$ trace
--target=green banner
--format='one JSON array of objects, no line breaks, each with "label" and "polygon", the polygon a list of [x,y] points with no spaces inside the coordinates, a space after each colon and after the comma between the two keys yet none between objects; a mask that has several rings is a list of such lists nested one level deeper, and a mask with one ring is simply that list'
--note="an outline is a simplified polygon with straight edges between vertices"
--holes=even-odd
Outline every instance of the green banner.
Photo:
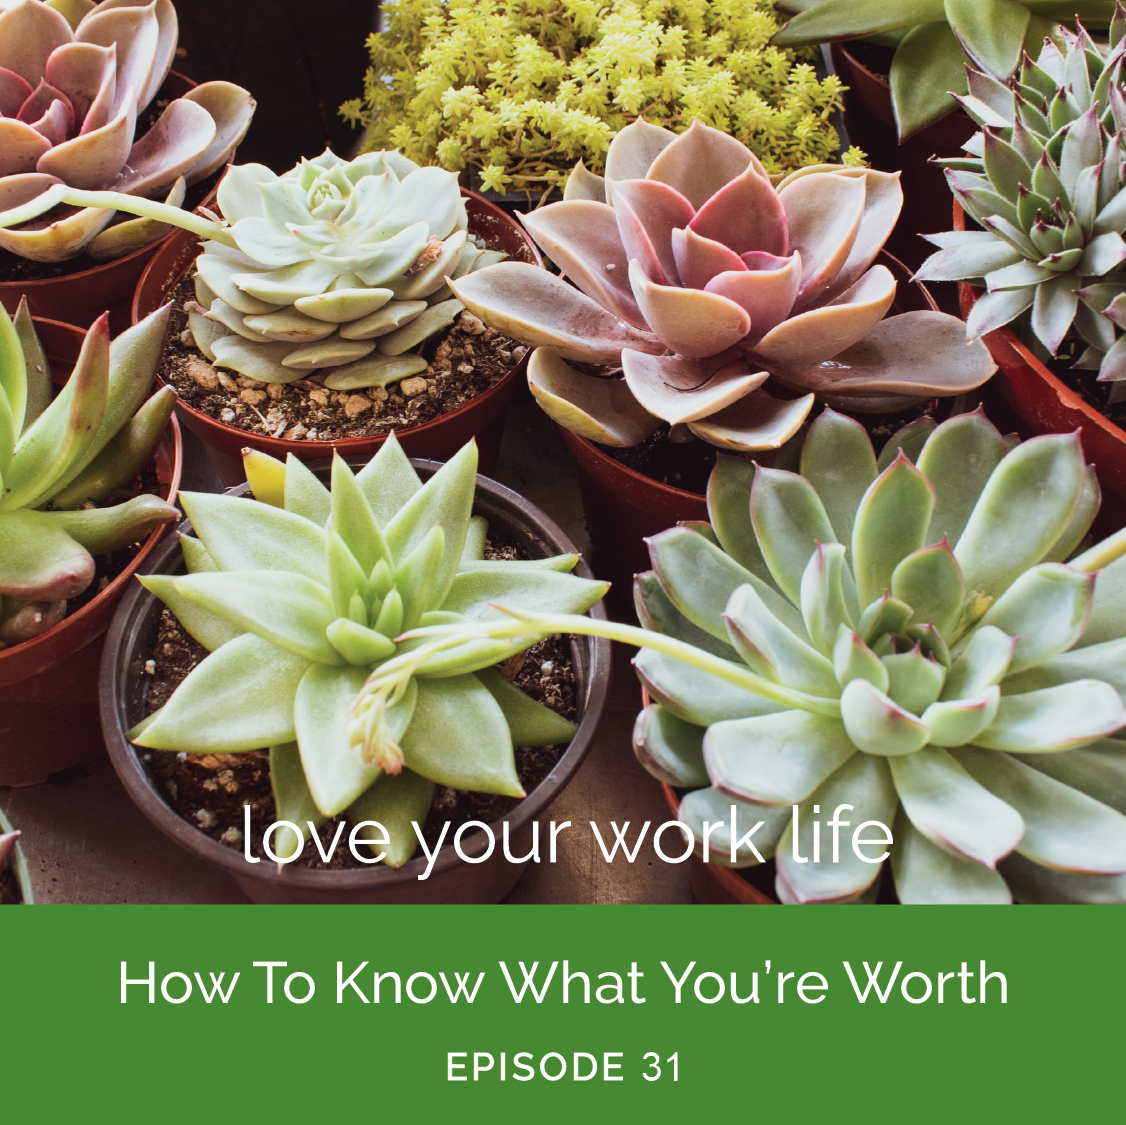
[{"label": "green banner", "polygon": [[711,907],[397,908],[94,907],[5,912],[2,934],[3,1118],[16,1123],[112,1109],[120,1120],[200,1121],[253,1113],[255,1120],[308,1121],[354,1111],[376,1120],[456,1120],[613,1121],[622,1113],[657,1121],[868,1119],[1053,1119],[1120,1114],[1121,1012],[1125,1004],[1122,909],[1033,908],[1025,910],[893,908],[783,910]]}]

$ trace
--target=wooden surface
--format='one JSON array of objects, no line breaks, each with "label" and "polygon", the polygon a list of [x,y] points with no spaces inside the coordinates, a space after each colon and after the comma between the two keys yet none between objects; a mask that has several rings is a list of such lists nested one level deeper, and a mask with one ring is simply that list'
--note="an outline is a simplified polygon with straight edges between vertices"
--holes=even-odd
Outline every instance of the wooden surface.
[{"label": "wooden surface", "polygon": [[[21,831],[38,903],[235,903],[247,900],[229,878],[181,850],[147,821],[127,797],[107,759],[97,766],[37,787],[15,790],[0,788],[0,805]],[[612,840],[611,822],[630,822],[629,840],[648,819],[652,829],[670,818],[658,785],[637,764],[630,746],[630,733],[639,705],[639,691],[626,650],[617,647],[610,700],[593,748],[579,773],[540,820],[571,821],[573,826],[560,837],[558,863],[530,867],[508,901],[526,903],[671,903],[691,901],[686,867],[661,862],[647,844],[630,865],[620,853],[613,864],[606,863],[588,823],[596,821],[605,839]],[[572,461],[555,431],[522,389],[510,413],[496,478],[525,495],[552,516],[586,553],[589,547]],[[190,476],[184,482],[187,490],[219,487],[200,447],[186,440]]]}]

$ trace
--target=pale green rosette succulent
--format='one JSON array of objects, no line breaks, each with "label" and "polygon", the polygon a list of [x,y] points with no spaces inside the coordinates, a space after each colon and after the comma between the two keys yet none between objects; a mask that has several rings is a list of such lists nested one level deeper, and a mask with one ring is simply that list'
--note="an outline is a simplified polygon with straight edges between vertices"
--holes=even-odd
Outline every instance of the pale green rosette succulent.
[{"label": "pale green rosette succulent", "polygon": [[[634,746],[647,770],[685,790],[678,817],[702,840],[706,822],[730,824],[733,805],[743,833],[762,822],[752,839],[762,856],[776,860],[776,894],[786,903],[873,901],[886,864],[863,862],[844,839],[835,862],[823,832],[819,860],[813,859],[812,827],[842,805],[851,825],[877,821],[893,829],[889,875],[901,902],[1126,902],[1126,532],[1077,554],[1096,514],[1100,493],[1075,435],[1040,436],[1014,446],[978,411],[935,426],[926,419],[894,436],[878,460],[861,425],[827,409],[811,426],[794,472],[721,457],[708,488],[710,523],[672,528],[648,541],[654,569],[636,579],[637,607],[646,629],[513,611],[512,634],[533,629],[593,632],[644,647],[634,664],[654,703],[639,715]],[[711,862],[731,863],[730,838],[711,836]],[[744,846],[733,866],[753,866],[758,858]]]},{"label": "pale green rosette succulent", "polygon": [[225,221],[187,214],[176,208],[111,192],[78,192],[60,185],[26,206],[0,214],[0,229],[27,220],[59,202],[85,206],[111,206],[184,228],[204,239],[195,277],[195,301],[189,305],[189,325],[198,347],[211,362],[262,382],[289,383],[328,368],[327,387],[339,391],[387,385],[428,368],[417,348],[453,321],[463,308],[446,283],[506,256],[480,247],[469,237],[467,213],[455,173],[419,166],[394,151],[364,154],[349,163],[327,151],[279,176],[260,164],[231,166],[217,192]]},{"label": "pale green rosette succulent", "polygon": [[1123,61],[1126,56],[1126,10],[1119,2],[1107,43],[1098,43],[1080,26],[1077,34],[1064,31],[1063,50],[1048,40],[1034,63],[1027,56],[1018,76],[1006,83],[969,68],[969,96],[958,99],[982,129],[967,142],[963,158],[940,160],[956,199],[981,228],[927,236],[940,250],[925,261],[917,276],[924,280],[973,282],[987,289],[968,316],[967,333],[971,339],[1015,321],[1028,328],[1045,356],[1057,356],[1067,341],[1080,340],[1075,367],[1098,371],[1098,381],[1111,383],[1111,403],[1126,395],[1126,261],[1126,98],[1122,90]]},{"label": "pale green rosette succulent", "polygon": [[36,638],[64,619],[68,599],[81,595],[95,578],[95,557],[125,547],[178,515],[176,509],[155,495],[143,494],[117,505],[95,507],[142,470],[168,424],[176,397],[168,387],[147,398],[163,350],[169,314],[164,308],[110,342],[104,315],[89,330],[72,375],[53,399],[50,368],[25,303],[20,304],[14,323],[0,306],[0,648]]},{"label": "pale green rosette succulent", "polygon": [[[536,642],[485,641],[452,656],[400,637],[415,627],[504,618],[489,603],[496,601],[581,615],[604,595],[608,584],[571,575],[577,554],[524,562],[484,560],[487,524],[472,513],[478,455],[472,442],[423,484],[392,434],[371,462],[355,476],[341,458],[334,459],[330,491],[294,456],[283,464],[259,453],[247,457],[248,476],[257,499],[190,493],[181,495],[195,535],[182,537],[187,576],[150,575],[140,579],[211,654],[190,673],[165,705],[129,732],[137,746],[197,753],[238,753],[268,746],[278,818],[302,825],[339,815],[382,823],[391,839],[386,861],[396,867],[411,858],[417,842],[410,821],[424,822],[436,786],[523,797],[512,747],[566,743],[576,727],[523,693],[490,666]],[[291,830],[283,829],[274,851],[283,858],[299,848]]]}]

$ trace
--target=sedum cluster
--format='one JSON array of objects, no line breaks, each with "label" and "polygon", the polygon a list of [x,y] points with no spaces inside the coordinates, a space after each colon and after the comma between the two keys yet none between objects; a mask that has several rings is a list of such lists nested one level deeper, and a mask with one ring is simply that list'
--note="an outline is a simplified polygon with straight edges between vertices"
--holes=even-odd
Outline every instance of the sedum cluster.
[{"label": "sedum cluster", "polygon": [[987,289],[968,316],[967,331],[972,339],[1020,318],[1051,357],[1076,335],[1085,347],[1075,366],[1099,372],[1098,380],[1112,383],[1111,403],[1126,395],[1126,284],[1126,99],[1122,87],[1126,40],[1126,10],[1119,1],[1107,44],[1095,41],[1080,25],[1077,35],[1065,30],[1063,50],[1048,40],[1034,63],[1027,56],[1018,75],[1005,85],[984,73],[969,69],[969,96],[958,99],[982,129],[967,144],[965,157],[940,160],[956,199],[981,228],[928,236],[941,249],[924,263],[918,275],[921,279],[974,281]]},{"label": "sedum cluster", "polygon": [[[58,183],[82,189],[109,189],[144,197],[167,193],[169,204],[182,204],[186,186],[208,177],[224,165],[249,127],[255,103],[246,90],[227,82],[209,82],[168,103],[148,133],[135,138],[137,122],[162,86],[175,54],[178,35],[177,13],[170,0],[0,0],[0,211],[26,203]],[[0,231],[0,248],[37,261],[61,261],[85,251],[98,258],[115,258],[167,232],[159,223],[130,221],[105,229],[114,216],[112,210],[89,208],[18,229]]]},{"label": "sedum cluster", "polygon": [[85,592],[95,576],[94,557],[127,546],[178,515],[176,509],[158,497],[144,493],[124,503],[98,508],[116,489],[132,481],[149,460],[170,419],[176,397],[172,388],[163,388],[146,401],[164,347],[169,308],[158,311],[110,343],[105,315],[90,327],[72,375],[54,399],[49,366],[25,303],[21,303],[14,322],[0,306],[0,648],[29,640],[55,626],[65,616],[67,601]]},{"label": "sedum cluster", "polygon": [[463,307],[446,283],[505,257],[502,252],[482,249],[469,237],[466,207],[455,174],[435,167],[423,168],[394,151],[365,154],[349,162],[327,151],[279,176],[259,164],[231,165],[217,192],[223,221],[111,192],[76,192],[59,185],[29,206],[0,215],[0,229],[59,202],[113,206],[188,229],[204,240],[195,275],[195,301],[189,304],[189,326],[199,348],[210,361],[261,382],[290,383],[315,370],[331,369],[325,385],[339,391],[386,385],[426,369],[428,363],[416,350],[431,336],[452,323]]},{"label": "sedum cluster", "polygon": [[[637,576],[636,601],[645,629],[514,611],[507,633],[594,632],[644,648],[634,663],[654,703],[639,715],[634,744],[642,763],[661,780],[686,790],[678,815],[700,841],[721,820],[729,832],[732,806],[763,857],[775,859],[777,895],[786,903],[873,901],[884,866],[861,861],[848,847],[811,859],[814,812],[851,806],[850,823],[879,822],[893,829],[890,869],[901,902],[1126,901],[1126,532],[1081,550],[1099,505],[1099,489],[1075,435],[1006,440],[979,411],[937,425],[925,418],[895,434],[878,459],[861,425],[829,410],[812,424],[793,472],[721,457],[708,492],[710,523],[675,527],[649,540],[654,571]],[[713,862],[731,863],[731,839],[711,838]],[[452,648],[469,642],[468,630],[447,629],[443,639]],[[745,848],[733,865],[750,867],[759,859]]]},{"label": "sedum cluster", "polygon": [[1089,27],[1106,28],[1114,14],[1115,0],[778,0],[778,9],[793,16],[771,42],[790,48],[833,41],[861,39],[895,49],[888,74],[893,108],[900,139],[904,140],[957,109],[951,96],[967,93],[965,67],[968,63],[1002,82],[1013,76],[1025,54],[1035,54],[1046,36],[1058,37],[1060,29],[1056,21],[1080,19]]},{"label": "sedum cluster", "polygon": [[[779,24],[769,0],[516,0],[400,0],[383,8],[385,30],[369,39],[372,65],[366,76],[364,95],[342,106],[344,117],[367,129],[368,148],[396,147],[420,163],[435,163],[452,170],[472,169],[484,189],[541,194],[562,184],[577,160],[600,171],[612,136],[640,116],[679,132],[697,118],[745,141],[773,174],[833,158],[840,138],[827,119],[841,104],[843,89],[835,75],[819,81],[810,62],[816,56],[768,45]],[[850,149],[846,161],[860,163],[863,155]]]},{"label": "sedum cluster", "polygon": [[[902,410],[934,397],[955,395],[980,385],[996,369],[981,341],[967,345],[962,321],[934,310],[889,315],[896,296],[896,278],[877,258],[904,202],[897,175],[837,165],[814,165],[773,182],[760,160],[740,141],[697,121],[681,135],[638,120],[621,131],[611,144],[604,178],[579,165],[568,180],[564,200],[522,216],[531,235],[573,284],[525,264],[503,262],[450,283],[466,307],[498,330],[536,348],[529,363],[529,384],[544,410],[561,425],[595,442],[618,447],[637,445],[665,421],[678,441],[698,437],[729,451],[776,449],[797,432],[817,399],[871,413]],[[768,392],[767,378],[785,387],[784,398]]]},{"label": "sedum cluster", "polygon": [[[391,839],[388,862],[397,867],[410,858],[417,842],[410,821],[424,822],[436,786],[523,797],[512,748],[569,742],[575,727],[513,686],[491,665],[535,643],[483,642],[450,658],[400,637],[417,626],[461,624],[503,616],[489,605],[498,598],[519,606],[582,614],[603,596],[608,584],[570,575],[578,555],[523,561],[485,561],[487,521],[472,514],[476,483],[477,447],[471,442],[423,484],[392,434],[367,466],[355,475],[339,456],[333,460],[330,490],[292,454],[285,464],[249,450],[245,462],[255,499],[192,493],[180,494],[194,534],[180,537],[189,574],[140,578],[211,654],[182,682],[167,703],[129,733],[136,744],[158,750],[232,754],[268,746],[278,819],[317,824],[339,814],[384,825]],[[274,850],[284,858],[300,846],[289,829]],[[380,688],[367,695],[365,683],[378,673]]]}]

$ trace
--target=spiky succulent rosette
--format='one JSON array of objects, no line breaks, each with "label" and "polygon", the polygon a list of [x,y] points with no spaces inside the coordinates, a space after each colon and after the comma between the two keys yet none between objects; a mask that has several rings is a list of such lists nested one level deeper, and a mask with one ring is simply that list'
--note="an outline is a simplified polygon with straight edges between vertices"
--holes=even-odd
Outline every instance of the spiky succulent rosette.
[{"label": "spiky succulent rosette", "polygon": [[965,65],[967,61],[1003,82],[1011,77],[1027,51],[1036,51],[1045,37],[1059,34],[1058,20],[1084,19],[1088,26],[1105,30],[1114,13],[1115,0],[866,0],[778,0],[777,8],[795,16],[771,39],[774,44],[789,47],[857,39],[895,48],[888,75],[892,104],[901,142],[957,109],[952,96],[966,93]]},{"label": "spiky succulent rosette", "polygon": [[158,311],[110,343],[104,315],[89,329],[75,368],[62,390],[52,399],[51,371],[25,303],[21,303],[14,322],[0,306],[0,648],[32,639],[57,624],[65,616],[67,600],[84,592],[95,576],[94,557],[127,546],[178,515],[176,509],[156,496],[143,494],[121,504],[94,507],[140,473],[168,424],[177,395],[167,387],[147,399],[164,348],[169,308]]},{"label": "spiky succulent rosette", "polygon": [[[54,4],[33,0],[0,3],[0,211],[27,203],[59,183],[90,190],[110,189],[142,197],[167,193],[170,206],[182,203],[186,186],[206,178],[226,163],[249,127],[255,104],[247,91],[229,82],[209,82],[170,102],[148,133],[135,139],[136,123],[165,80],[177,47],[177,14],[171,0],[75,0]],[[115,212],[89,206],[80,211],[38,221],[17,230],[0,230],[0,247],[35,261],[61,261],[87,250],[94,257],[114,258],[167,232],[159,223],[131,220],[105,230]]]},{"label": "spiky succulent rosette", "polygon": [[[514,612],[510,632],[588,631],[644,647],[634,664],[654,703],[638,717],[634,744],[641,762],[659,779],[686,790],[678,815],[702,841],[705,821],[730,827],[735,805],[740,835],[762,821],[752,840],[763,857],[775,859],[777,894],[786,903],[870,901],[878,894],[882,864],[862,862],[843,839],[836,862],[822,832],[820,860],[813,859],[812,832],[840,806],[852,826],[875,820],[892,828],[891,874],[902,902],[1126,901],[1126,533],[1077,554],[1099,506],[1099,492],[1076,435],[1042,436],[1014,446],[980,413],[912,425],[893,437],[878,459],[864,429],[853,420],[827,410],[811,426],[794,472],[721,457],[708,488],[710,524],[672,528],[648,541],[654,569],[636,579],[636,603],[645,629]],[[728,865],[731,840],[712,835],[710,860]],[[733,865],[758,863],[746,848]],[[802,828],[793,839],[794,805]]]},{"label": "spiky succulent rosette", "polygon": [[[568,743],[575,725],[533,700],[489,666],[535,643],[486,642],[456,656],[430,653],[399,635],[412,627],[500,618],[488,603],[498,598],[580,615],[603,596],[608,584],[571,575],[577,554],[525,561],[486,561],[487,521],[472,514],[476,483],[477,448],[472,442],[423,484],[392,434],[372,461],[355,476],[339,456],[333,463],[330,491],[292,454],[285,464],[249,450],[245,462],[256,499],[188,493],[181,496],[195,536],[182,536],[187,576],[149,575],[139,580],[174,611],[183,626],[210,652],[162,707],[129,733],[136,744],[154,749],[207,753],[237,753],[268,747],[278,818],[304,826],[345,812],[352,821],[374,820],[388,828],[388,862],[398,867],[413,854],[417,841],[410,821],[424,822],[436,786],[522,797],[512,747]],[[297,849],[297,842],[288,828],[274,850],[284,857]],[[378,671],[384,691],[366,693],[365,684]]]},{"label": "spiky succulent rosette", "polygon": [[446,282],[503,259],[503,252],[481,248],[469,237],[467,211],[455,173],[432,167],[421,168],[395,151],[367,153],[348,163],[328,150],[279,176],[260,164],[231,166],[217,190],[223,221],[111,193],[82,193],[59,187],[32,205],[0,215],[0,228],[58,201],[101,202],[185,228],[205,240],[195,276],[195,301],[189,304],[189,325],[200,351],[213,363],[262,382],[289,383],[315,370],[330,369],[325,385],[339,391],[387,385],[428,368],[417,348],[452,322],[463,309]]},{"label": "spiky succulent rosette", "polygon": [[1121,90],[1126,41],[1126,11],[1119,2],[1108,43],[1098,43],[1080,26],[1077,34],[1064,31],[1064,50],[1047,40],[1035,63],[1027,57],[1018,75],[1005,85],[986,74],[969,69],[969,96],[958,99],[982,129],[967,144],[965,158],[940,160],[956,199],[982,228],[927,236],[940,250],[925,261],[916,277],[926,280],[956,280],[982,284],[987,290],[968,316],[967,331],[972,339],[1019,319],[1051,357],[1076,336],[1085,346],[1075,366],[1098,371],[1098,380],[1113,383],[1112,402],[1126,396],[1126,264],[1126,99]]},{"label": "spiky succulent rosette", "polygon": [[[681,136],[639,120],[622,130],[610,144],[604,179],[578,166],[568,182],[564,200],[522,216],[531,235],[573,284],[519,263],[502,263],[450,283],[465,306],[499,330],[536,348],[529,365],[529,384],[544,410],[558,423],[592,440],[617,447],[635,445],[665,421],[723,448],[738,451],[777,448],[795,434],[817,399],[864,411],[888,411],[978,387],[995,369],[982,344],[966,345],[961,321],[940,312],[918,311],[885,318],[895,298],[896,282],[886,265],[873,265],[900,212],[902,197],[897,175],[827,164],[801,169],[774,184],[752,152],[735,138],[696,122]],[[580,372],[566,361],[604,366],[601,378]],[[775,397],[764,388],[769,376],[787,388],[787,398]]]}]

